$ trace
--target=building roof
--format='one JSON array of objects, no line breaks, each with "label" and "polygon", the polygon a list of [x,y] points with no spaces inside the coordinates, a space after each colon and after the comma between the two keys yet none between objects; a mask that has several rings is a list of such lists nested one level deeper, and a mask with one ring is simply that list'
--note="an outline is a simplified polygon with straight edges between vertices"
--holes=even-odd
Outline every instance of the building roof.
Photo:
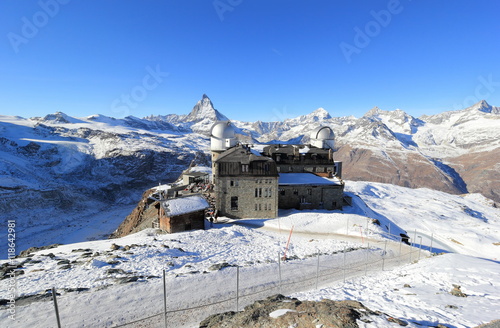
[{"label": "building roof", "polygon": [[187,172],[182,174],[185,176],[196,177],[204,176],[207,176],[208,174],[208,172]]},{"label": "building roof", "polygon": [[175,216],[190,213],[207,209],[210,206],[204,197],[197,195],[193,195],[195,196],[181,197],[177,198],[169,199],[163,202],[163,206],[168,216]]},{"label": "building roof", "polygon": [[331,179],[318,176],[312,173],[280,173],[278,183],[280,185],[340,185],[341,183],[338,178],[333,178]]},{"label": "building roof", "polygon": [[223,152],[217,159],[216,162],[241,162],[239,163],[247,164],[253,161],[269,161],[274,162],[271,158],[263,156],[258,152],[253,150],[248,146],[242,145],[238,145]]}]

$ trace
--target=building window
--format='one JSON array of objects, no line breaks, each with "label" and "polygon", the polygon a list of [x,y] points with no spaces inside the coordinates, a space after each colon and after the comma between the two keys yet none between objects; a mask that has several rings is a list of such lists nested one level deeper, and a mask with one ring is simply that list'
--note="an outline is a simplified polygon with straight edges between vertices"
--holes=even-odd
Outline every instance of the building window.
[{"label": "building window", "polygon": [[249,171],[249,165],[247,164],[242,164],[241,167],[241,171],[245,173],[248,173]]},{"label": "building window", "polygon": [[277,172],[281,172],[279,165],[277,168]]},{"label": "building window", "polygon": [[235,187],[239,186],[239,181],[237,180],[230,180],[230,185],[231,187]]},{"label": "building window", "polygon": [[294,189],[293,192],[294,195],[298,195],[298,189]]},{"label": "building window", "polygon": [[312,195],[312,189],[308,188],[310,189],[307,189],[307,193],[308,195]]},{"label": "building window", "polygon": [[238,197],[236,196],[232,196],[231,199],[231,210],[233,211],[237,211],[238,209]]},{"label": "building window", "polygon": [[285,194],[285,189],[283,188],[281,188],[279,189],[280,195],[284,196]]},{"label": "building window", "polygon": [[255,211],[259,210],[258,209],[258,205],[259,204],[255,203]]},{"label": "building window", "polygon": [[262,197],[262,188],[255,188],[255,197]]},{"label": "building window", "polygon": [[272,197],[272,188],[269,188],[268,194],[269,193],[268,197]]},{"label": "building window", "polygon": [[301,204],[306,203],[306,199],[305,196],[301,196],[300,201],[300,203],[303,203]]},{"label": "building window", "polygon": [[261,205],[262,204],[258,204],[259,211],[262,210]]}]

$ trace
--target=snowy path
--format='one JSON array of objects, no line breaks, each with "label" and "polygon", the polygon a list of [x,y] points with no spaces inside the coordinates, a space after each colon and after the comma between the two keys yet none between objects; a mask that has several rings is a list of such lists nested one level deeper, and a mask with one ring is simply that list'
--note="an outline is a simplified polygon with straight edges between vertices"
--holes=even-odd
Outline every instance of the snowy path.
[{"label": "snowy path", "polygon": [[[399,243],[387,242],[387,255],[383,257],[384,241],[370,240],[370,251],[362,249],[345,253],[345,260],[343,252],[332,255],[322,256],[318,265],[318,258],[281,262],[281,289],[279,282],[279,268],[277,262],[265,265],[239,268],[239,310],[258,299],[280,292],[286,294],[313,289],[332,282],[338,282],[382,270],[382,265],[386,271],[408,262],[411,258],[416,259],[419,250]],[[129,327],[158,327],[163,321],[163,290],[162,279],[152,279],[146,282],[112,286],[106,289],[85,293],[70,293],[58,297],[59,310],[63,327],[117,327],[123,324]],[[182,277],[167,277],[167,304],[168,312],[168,323],[170,327],[194,327],[203,319],[212,314],[225,311],[236,310],[236,268],[226,268],[214,273],[189,275]],[[52,301],[45,301],[17,307],[17,316],[24,319],[11,327],[55,327],[55,316]],[[145,321],[140,319],[155,316]],[[307,237],[311,233],[302,233]],[[136,320],[141,322],[128,324]],[[398,257],[401,251],[403,257]]]}]

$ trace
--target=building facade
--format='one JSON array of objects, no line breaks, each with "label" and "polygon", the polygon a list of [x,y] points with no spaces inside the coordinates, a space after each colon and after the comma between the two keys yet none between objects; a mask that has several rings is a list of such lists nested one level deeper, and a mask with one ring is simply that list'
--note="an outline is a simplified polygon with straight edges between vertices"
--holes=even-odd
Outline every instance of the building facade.
[{"label": "building facade", "polygon": [[220,215],[236,218],[277,218],[279,208],[314,209],[322,209],[333,210],[342,208],[344,183],[341,179],[342,169],[342,163],[334,160],[334,135],[331,128],[322,126],[311,131],[311,145],[270,145],[264,148],[262,154],[245,145],[237,144],[233,127],[230,122],[217,122],[212,126],[211,133],[212,164],[214,189],[216,201],[216,207]]},{"label": "building facade", "polygon": [[278,198],[277,194],[278,186],[278,174],[275,163],[272,159],[256,154],[248,146],[238,145],[221,154],[216,161],[214,166],[215,178],[216,207],[221,215],[237,218],[272,218],[277,217],[278,203]]}]

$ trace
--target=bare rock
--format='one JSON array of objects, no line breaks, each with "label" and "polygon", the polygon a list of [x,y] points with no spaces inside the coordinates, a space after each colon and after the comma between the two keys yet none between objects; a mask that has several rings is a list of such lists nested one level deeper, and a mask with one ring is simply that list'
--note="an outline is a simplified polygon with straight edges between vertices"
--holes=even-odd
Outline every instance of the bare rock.
[{"label": "bare rock", "polygon": [[314,328],[321,327],[333,327],[358,328],[357,319],[362,320],[371,315],[378,315],[357,301],[341,301],[323,300],[318,302],[310,301],[301,301],[295,298],[290,298],[279,294],[270,297],[264,300],[257,301],[251,305],[247,306],[243,312],[229,312],[213,315],[209,317],[200,323],[200,328],[221,328],[238,327],[243,328],[264,327],[268,328],[289,327]]},{"label": "bare rock", "polygon": [[461,291],[461,286],[457,285],[454,284],[453,287],[454,287],[450,292],[451,295],[458,297],[467,297],[467,295]]}]

